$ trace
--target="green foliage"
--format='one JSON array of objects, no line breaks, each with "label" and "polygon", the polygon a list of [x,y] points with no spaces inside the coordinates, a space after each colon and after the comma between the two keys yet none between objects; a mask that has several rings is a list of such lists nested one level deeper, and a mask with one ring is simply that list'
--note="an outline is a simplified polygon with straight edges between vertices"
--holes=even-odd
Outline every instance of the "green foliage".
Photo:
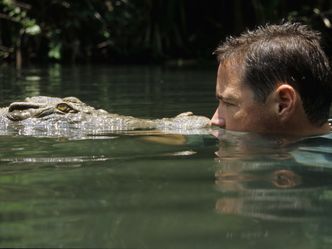
[{"label": "green foliage", "polygon": [[3,0],[2,6],[3,12],[3,16],[7,18],[9,20],[18,24],[21,31],[30,35],[36,35],[40,33],[40,28],[35,19],[29,16],[28,17],[27,11],[23,8],[28,8],[24,5],[19,5],[13,0]]},{"label": "green foliage", "polygon": [[48,53],[48,57],[52,59],[59,60],[61,59],[61,43],[55,41],[51,41],[50,43],[50,47]]},{"label": "green foliage", "polygon": [[137,62],[148,62],[180,58],[188,59],[203,58],[212,58],[211,53],[220,40],[226,36],[239,33],[248,28],[268,22],[272,23],[284,20],[298,20],[309,24],[322,31],[329,41],[331,34],[331,18],[332,3],[328,0],[317,0],[313,1],[305,0],[300,3],[284,0],[252,0],[248,1],[240,0],[211,0],[207,3],[202,1],[177,0],[34,0],[0,0],[0,56],[13,60],[18,52],[22,53],[23,60],[47,61],[51,60],[64,61],[103,61],[119,63],[132,61]]}]

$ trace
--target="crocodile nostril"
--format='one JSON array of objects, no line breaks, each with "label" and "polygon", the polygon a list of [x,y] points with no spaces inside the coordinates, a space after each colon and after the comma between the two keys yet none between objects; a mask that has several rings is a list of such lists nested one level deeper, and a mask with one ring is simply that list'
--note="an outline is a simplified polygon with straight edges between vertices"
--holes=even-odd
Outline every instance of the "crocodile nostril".
[{"label": "crocodile nostril", "polygon": [[38,109],[45,106],[45,105],[40,104],[36,103],[20,102],[15,102],[11,104],[10,103],[8,110],[8,112],[12,112],[16,110],[19,111],[21,111],[31,109]]}]

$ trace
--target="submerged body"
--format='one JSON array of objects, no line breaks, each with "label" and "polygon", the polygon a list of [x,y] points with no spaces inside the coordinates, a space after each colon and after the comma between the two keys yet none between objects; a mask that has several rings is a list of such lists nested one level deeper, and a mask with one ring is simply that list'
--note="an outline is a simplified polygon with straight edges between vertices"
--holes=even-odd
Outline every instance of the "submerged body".
[{"label": "submerged body", "polygon": [[163,132],[186,133],[195,133],[199,130],[208,126],[210,120],[206,117],[200,116],[196,116],[189,112],[180,114],[172,118],[154,119],[154,120],[138,118],[111,113],[101,109],[96,109],[86,104],[75,97],[57,98],[57,97],[35,96],[37,97],[26,98],[25,101],[11,103],[8,107],[0,108],[0,134],[4,135],[9,134],[31,135],[38,136],[73,136],[100,135],[122,131],[145,130],[157,130]]}]

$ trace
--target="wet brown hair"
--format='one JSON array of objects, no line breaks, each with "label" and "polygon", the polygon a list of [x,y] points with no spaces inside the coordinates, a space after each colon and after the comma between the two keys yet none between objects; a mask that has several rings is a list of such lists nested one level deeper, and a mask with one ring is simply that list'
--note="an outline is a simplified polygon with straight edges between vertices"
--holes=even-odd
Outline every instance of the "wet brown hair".
[{"label": "wet brown hair", "polygon": [[300,23],[287,23],[289,22],[278,25],[267,25],[259,27],[253,31],[248,31],[242,34],[238,37],[230,37],[215,50],[219,62],[223,63],[230,59],[232,59],[242,64],[243,70],[240,72],[241,82],[250,86],[254,93],[257,101],[264,102],[270,93],[274,90],[278,83],[286,83],[292,86],[300,95],[303,103],[303,107],[309,120],[314,124],[321,125],[326,122],[329,116],[329,110],[332,99],[331,72],[328,59],[321,46],[321,34]]}]

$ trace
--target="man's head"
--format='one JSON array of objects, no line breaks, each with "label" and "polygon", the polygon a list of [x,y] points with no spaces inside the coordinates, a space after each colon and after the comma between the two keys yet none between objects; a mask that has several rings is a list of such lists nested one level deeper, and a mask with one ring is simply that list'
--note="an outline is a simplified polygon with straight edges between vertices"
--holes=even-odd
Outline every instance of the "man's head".
[{"label": "man's head", "polygon": [[243,131],[249,131],[266,133],[295,134],[309,135],[327,132],[327,122],[332,96],[332,89],[330,68],[328,60],[320,45],[320,34],[299,23],[286,23],[281,25],[268,25],[245,33],[236,38],[230,37],[216,49],[215,53],[219,61],[219,65],[217,81],[217,97],[220,103],[211,121],[215,125],[223,126],[227,129]]}]

